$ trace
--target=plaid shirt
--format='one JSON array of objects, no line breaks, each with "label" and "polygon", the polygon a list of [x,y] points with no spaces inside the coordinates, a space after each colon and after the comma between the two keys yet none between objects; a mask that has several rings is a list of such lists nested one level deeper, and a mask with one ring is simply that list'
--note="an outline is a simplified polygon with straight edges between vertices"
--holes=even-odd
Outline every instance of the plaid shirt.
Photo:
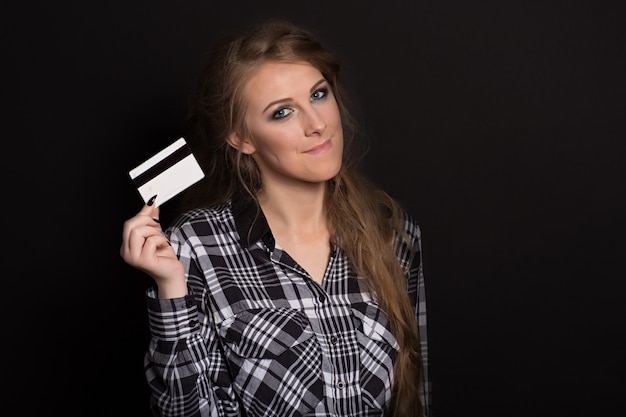
[{"label": "plaid shirt", "polygon": [[[252,203],[237,205],[229,201],[217,207],[194,210],[183,215],[165,231],[185,267],[190,295],[176,299],[157,299],[154,287],[146,291],[149,322],[152,337],[145,358],[145,373],[152,393],[151,406],[155,415],[180,416],[381,416],[390,395],[394,359],[399,347],[386,317],[351,268],[344,252],[338,246],[333,247],[322,285],[317,284],[294,260],[275,243],[263,213],[255,220],[256,208]],[[418,320],[424,366],[422,397],[428,414],[430,401],[426,328],[426,311],[418,225],[407,215],[404,228],[412,239],[416,253],[408,278],[408,289]],[[404,266],[408,261],[408,249],[397,243],[398,258]]]}]

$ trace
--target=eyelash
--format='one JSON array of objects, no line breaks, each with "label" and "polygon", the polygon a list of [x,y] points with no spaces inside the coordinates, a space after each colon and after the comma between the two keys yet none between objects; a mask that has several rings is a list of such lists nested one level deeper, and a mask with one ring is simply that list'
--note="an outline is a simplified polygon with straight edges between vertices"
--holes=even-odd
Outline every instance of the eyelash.
[{"label": "eyelash", "polygon": [[294,110],[289,106],[283,106],[276,110],[272,115],[272,119],[279,120],[283,119],[289,116]]},{"label": "eyelash", "polygon": [[[272,113],[272,119],[277,120],[283,119],[290,115],[294,111],[288,106],[282,106]],[[311,95],[311,101],[321,100],[327,97],[329,91],[328,87],[323,87],[314,91]],[[288,112],[285,114],[283,113]]]},{"label": "eyelash", "polygon": [[[328,94],[328,89],[327,87],[323,87],[314,91],[312,95],[311,96],[312,101],[315,100],[319,100],[325,98]],[[320,93],[322,94],[321,97],[313,98],[316,94],[318,94]]]}]

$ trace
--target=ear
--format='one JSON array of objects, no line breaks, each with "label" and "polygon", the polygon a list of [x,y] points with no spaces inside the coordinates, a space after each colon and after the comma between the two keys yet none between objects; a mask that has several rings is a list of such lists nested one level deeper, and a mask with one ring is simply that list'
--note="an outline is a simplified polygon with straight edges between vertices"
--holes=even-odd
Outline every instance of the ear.
[{"label": "ear", "polygon": [[237,132],[232,132],[227,136],[227,141],[229,145],[245,154],[249,154],[249,155],[253,154],[256,150],[255,146],[250,140],[246,138],[242,138],[242,136]]}]

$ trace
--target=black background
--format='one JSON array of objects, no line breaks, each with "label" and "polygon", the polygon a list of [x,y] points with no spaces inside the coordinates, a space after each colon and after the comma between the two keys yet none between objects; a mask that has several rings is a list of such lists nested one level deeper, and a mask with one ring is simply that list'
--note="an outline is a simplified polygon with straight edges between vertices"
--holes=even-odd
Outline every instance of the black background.
[{"label": "black background", "polygon": [[626,154],[624,122],[624,16],[617,8],[619,2],[479,1],[290,2],[151,1],[29,2],[2,6],[3,130],[3,203],[4,358],[5,406],[18,415],[111,416],[148,416],[148,394],[141,366],[148,339],[144,294],[150,279],[125,265],[119,256],[122,223],[142,206],[127,176],[127,170],[182,135],[185,102],[215,37],[235,27],[266,17],[286,17],[316,32],[343,60],[343,73],[357,105],[354,110],[371,138],[371,148],[362,165],[368,175],[405,205],[422,226],[428,301],[431,372],[437,417],[468,416],[624,416],[624,401],[625,308],[624,301]]}]

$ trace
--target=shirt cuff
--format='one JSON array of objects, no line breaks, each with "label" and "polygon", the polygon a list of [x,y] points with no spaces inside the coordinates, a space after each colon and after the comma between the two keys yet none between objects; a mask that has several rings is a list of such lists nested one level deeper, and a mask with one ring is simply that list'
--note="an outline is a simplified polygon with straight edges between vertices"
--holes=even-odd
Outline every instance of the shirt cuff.
[{"label": "shirt cuff", "polygon": [[184,297],[169,299],[158,299],[156,288],[149,288],[146,292],[146,298],[149,323],[149,328],[153,337],[166,341],[175,341],[182,338],[187,338],[199,329],[197,306],[193,295],[189,294]]}]

